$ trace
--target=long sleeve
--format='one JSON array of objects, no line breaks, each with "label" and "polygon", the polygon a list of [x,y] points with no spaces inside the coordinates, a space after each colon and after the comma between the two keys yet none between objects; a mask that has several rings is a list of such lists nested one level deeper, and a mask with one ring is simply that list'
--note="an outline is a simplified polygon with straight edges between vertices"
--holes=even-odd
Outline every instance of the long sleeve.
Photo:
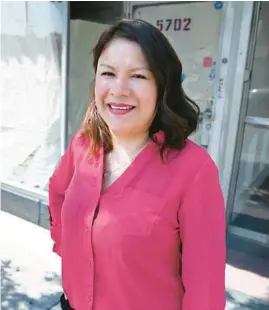
[{"label": "long sleeve", "polygon": [[61,257],[61,211],[65,196],[65,192],[68,187],[73,175],[74,170],[74,166],[72,148],[72,140],[63,156],[62,156],[58,165],[53,174],[49,180],[49,206],[48,206],[50,217],[50,227],[51,237],[54,242],[53,251]]},{"label": "long sleeve", "polygon": [[217,169],[213,161],[209,157],[199,171],[190,185],[183,199],[179,212],[180,233],[182,244],[182,279],[185,291],[183,302],[183,310],[225,310],[225,273],[226,251],[226,237],[225,212],[224,201],[219,181],[219,177]]}]

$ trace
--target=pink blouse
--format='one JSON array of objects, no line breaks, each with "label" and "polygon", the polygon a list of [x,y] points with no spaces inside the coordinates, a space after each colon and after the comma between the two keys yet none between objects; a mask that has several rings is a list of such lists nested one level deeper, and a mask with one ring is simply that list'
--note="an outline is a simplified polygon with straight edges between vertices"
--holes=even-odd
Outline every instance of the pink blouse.
[{"label": "pink blouse", "polygon": [[160,159],[159,150],[156,144],[152,142],[141,152],[131,165],[108,189],[101,193],[103,169],[103,150],[96,159],[88,160],[89,144],[79,131],[74,137],[49,182],[49,209],[51,217],[51,236],[55,243],[54,251],[62,257],[62,274],[63,288],[73,309],[78,310],[225,310],[225,263],[226,257],[225,234],[225,208],[217,168],[206,151],[189,140],[182,151],[174,154],[168,162],[164,162]]}]

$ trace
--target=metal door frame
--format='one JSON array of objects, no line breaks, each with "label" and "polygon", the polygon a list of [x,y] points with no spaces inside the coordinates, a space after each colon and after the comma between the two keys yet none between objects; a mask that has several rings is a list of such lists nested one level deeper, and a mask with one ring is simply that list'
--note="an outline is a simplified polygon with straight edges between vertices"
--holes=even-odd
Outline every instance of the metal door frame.
[{"label": "metal door frame", "polygon": [[236,191],[236,185],[238,180],[241,154],[242,153],[245,125],[248,124],[255,126],[269,127],[269,121],[265,120],[261,120],[259,123],[259,118],[247,116],[247,111],[249,99],[249,92],[251,85],[251,73],[252,73],[256,47],[258,30],[258,26],[261,8],[261,2],[255,2],[254,5],[252,20],[252,24],[249,42],[245,73],[246,75],[243,87],[243,92],[240,110],[240,114],[238,127],[236,141],[236,145],[235,150],[232,170],[227,203],[227,228],[228,232],[241,237],[249,239],[267,246],[269,246],[269,237],[268,235],[230,225],[232,217],[234,207],[234,203]]},{"label": "metal door frame", "polygon": [[61,116],[61,136],[60,140],[61,146],[60,144],[61,155],[63,155],[67,147],[68,141],[68,98],[69,78],[70,60],[69,62],[70,48],[70,2],[64,2],[64,8],[63,15],[64,17],[63,22],[62,45],[61,66],[61,70],[62,78],[61,76],[62,88],[62,93]]}]

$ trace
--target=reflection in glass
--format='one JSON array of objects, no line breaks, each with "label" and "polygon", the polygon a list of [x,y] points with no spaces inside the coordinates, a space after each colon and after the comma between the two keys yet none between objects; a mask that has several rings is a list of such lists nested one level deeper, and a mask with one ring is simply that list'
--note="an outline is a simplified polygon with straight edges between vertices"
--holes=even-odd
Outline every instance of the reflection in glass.
[{"label": "reflection in glass", "polygon": [[240,165],[234,204],[232,224],[239,227],[245,228],[262,233],[269,234],[269,130],[246,125],[242,152],[240,160]]},{"label": "reflection in glass", "polygon": [[46,1],[44,2],[2,2],[1,37],[1,60],[0,64],[1,76],[2,98],[1,150],[3,166],[2,180],[23,184],[28,187],[46,189],[48,179],[58,162],[60,155],[60,125],[61,89],[61,63],[63,18],[62,13],[63,3],[56,3]]}]

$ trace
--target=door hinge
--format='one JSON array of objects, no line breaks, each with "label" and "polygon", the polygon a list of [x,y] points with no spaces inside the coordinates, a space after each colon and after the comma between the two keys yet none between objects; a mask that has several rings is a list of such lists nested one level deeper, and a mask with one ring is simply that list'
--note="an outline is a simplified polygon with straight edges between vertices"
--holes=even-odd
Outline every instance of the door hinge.
[{"label": "door hinge", "polygon": [[244,74],[244,82],[248,82],[250,79],[251,74],[251,70],[249,69],[245,69]]}]

